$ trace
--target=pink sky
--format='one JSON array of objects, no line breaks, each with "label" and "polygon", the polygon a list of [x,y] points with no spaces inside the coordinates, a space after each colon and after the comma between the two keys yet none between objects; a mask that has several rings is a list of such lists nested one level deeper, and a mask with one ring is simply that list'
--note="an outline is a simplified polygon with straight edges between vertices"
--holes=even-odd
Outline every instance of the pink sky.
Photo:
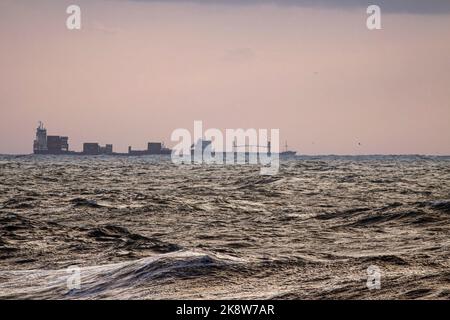
[{"label": "pink sky", "polygon": [[80,150],[83,142],[113,143],[116,151],[126,151],[128,145],[144,149],[148,141],[165,141],[169,146],[171,132],[177,128],[193,129],[193,120],[203,120],[205,128],[279,128],[282,142],[287,139],[291,148],[305,154],[450,154],[450,16],[446,15],[383,14],[383,31],[369,31],[365,24],[367,16],[364,9],[341,10],[290,6],[258,5],[244,6],[146,3],[135,1],[77,1],[82,10],[82,31],[70,31],[65,28],[66,7],[74,1],[4,1],[0,2],[0,109],[0,153],[31,153],[37,121],[43,120],[50,134],[68,135],[71,149]]}]

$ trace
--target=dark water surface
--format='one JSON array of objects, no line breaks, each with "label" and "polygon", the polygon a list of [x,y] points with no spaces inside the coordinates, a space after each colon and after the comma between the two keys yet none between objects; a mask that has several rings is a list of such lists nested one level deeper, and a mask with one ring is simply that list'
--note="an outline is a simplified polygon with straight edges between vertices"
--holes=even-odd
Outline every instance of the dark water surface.
[{"label": "dark water surface", "polygon": [[[0,298],[98,299],[103,298],[159,299],[190,298],[211,298],[342,299],[369,298],[406,299],[450,299],[450,157],[302,157],[282,161],[279,176],[261,176],[256,166],[174,166],[169,159],[151,158],[1,156],[0,161]],[[369,290],[366,285],[368,266],[377,266],[381,272],[381,289]],[[81,286],[80,290],[67,290],[68,266],[80,266]]]}]

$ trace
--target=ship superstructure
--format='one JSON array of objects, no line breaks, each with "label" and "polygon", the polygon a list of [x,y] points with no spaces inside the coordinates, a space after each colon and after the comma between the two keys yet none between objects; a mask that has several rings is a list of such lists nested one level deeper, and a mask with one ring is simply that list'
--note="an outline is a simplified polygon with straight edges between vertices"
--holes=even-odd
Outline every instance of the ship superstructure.
[{"label": "ship superstructure", "polygon": [[39,121],[39,125],[36,131],[36,139],[34,140],[33,149],[34,153],[44,153],[48,151],[47,142],[47,131],[44,127],[43,123]]},{"label": "ship superstructure", "polygon": [[34,154],[66,154],[70,153],[69,149],[68,138],[67,136],[63,136],[47,135],[47,131],[44,126],[42,122],[39,122],[38,128],[36,130],[36,139],[34,140],[33,149]]},{"label": "ship superstructure", "polygon": [[280,156],[285,157],[292,157],[296,156],[297,152],[295,151],[290,151],[288,147],[287,141],[286,140],[285,147],[285,151],[281,152],[280,155]]}]

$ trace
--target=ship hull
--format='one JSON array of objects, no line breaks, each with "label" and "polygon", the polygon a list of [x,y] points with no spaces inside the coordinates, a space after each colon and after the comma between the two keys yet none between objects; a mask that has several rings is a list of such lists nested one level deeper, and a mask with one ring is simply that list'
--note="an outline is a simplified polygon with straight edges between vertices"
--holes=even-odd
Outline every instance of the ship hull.
[{"label": "ship hull", "polygon": [[296,156],[297,152],[293,151],[284,151],[286,152],[281,152],[280,155],[282,157],[292,157]]}]

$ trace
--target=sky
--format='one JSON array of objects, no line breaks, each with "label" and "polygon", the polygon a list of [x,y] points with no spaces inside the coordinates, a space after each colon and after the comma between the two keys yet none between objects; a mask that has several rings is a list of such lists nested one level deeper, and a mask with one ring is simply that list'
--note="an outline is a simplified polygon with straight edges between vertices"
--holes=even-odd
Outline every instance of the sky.
[{"label": "sky", "polygon": [[[193,130],[193,120],[202,120],[205,128],[232,129],[236,128],[279,129],[282,145],[287,140],[290,148],[302,154],[450,154],[450,1],[382,0],[370,2],[381,6],[382,14],[382,30],[368,30],[366,26],[368,1],[360,0],[247,0],[175,0],[165,1],[143,0],[1,0],[0,5],[0,153],[22,154],[31,153],[37,121],[43,121],[50,135],[68,135],[71,150],[81,151],[83,142],[113,143],[115,151],[125,152],[130,144],[135,149],[145,149],[148,141],[163,141],[171,147],[177,143],[170,141],[171,133],[178,128]],[[82,30],[68,30],[66,8],[72,4],[80,5],[82,15]]]}]

